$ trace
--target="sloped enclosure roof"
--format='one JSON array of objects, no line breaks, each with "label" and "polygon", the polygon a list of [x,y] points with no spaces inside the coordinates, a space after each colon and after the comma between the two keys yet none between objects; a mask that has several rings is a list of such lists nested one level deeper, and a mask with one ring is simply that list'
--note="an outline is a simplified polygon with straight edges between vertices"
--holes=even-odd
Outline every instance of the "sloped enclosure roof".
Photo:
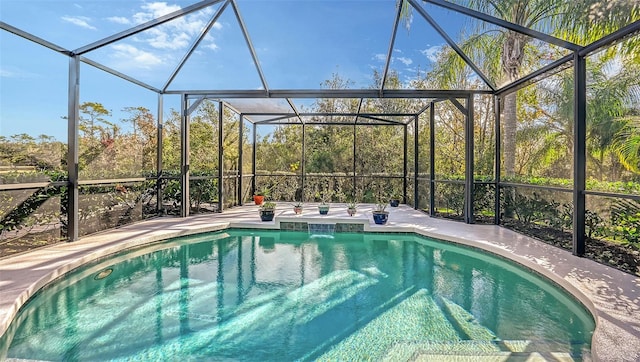
[{"label": "sloped enclosure roof", "polygon": [[[483,1],[406,0],[350,1],[320,0],[305,1],[295,0],[207,0],[196,2],[179,0],[170,2],[104,1],[85,1],[76,3],[67,1],[3,1],[0,28],[67,55],[80,57],[83,62],[160,94],[187,94],[195,99],[211,98],[223,100],[242,113],[253,114],[252,121],[270,121],[280,116],[295,114],[298,120],[312,122],[315,114],[307,113],[314,98],[344,98],[354,107],[335,111],[345,116],[360,113],[361,105],[369,100],[381,98],[419,98],[425,100],[415,109],[405,110],[406,115],[421,112],[431,99],[442,97],[463,97],[472,93],[501,93],[555,69],[570,64],[574,53],[586,54],[597,49],[601,39],[592,44],[583,43],[570,31],[558,31],[563,25],[551,17],[529,24],[517,24],[502,18],[498,9],[482,8]],[[508,32],[517,33],[522,41],[545,52],[546,56],[528,61],[519,80],[508,84],[495,64],[482,53],[464,46],[468,40],[481,34],[503,34]],[[461,89],[425,88],[429,83],[415,81],[429,78],[439,56],[447,52],[455,55],[456,61],[462,64],[466,86]],[[628,0],[629,24],[608,28],[609,33],[619,39],[639,31],[637,3]],[[581,22],[585,24],[609,2],[585,1]],[[390,114],[386,121],[405,123],[412,119],[404,114]]]}]

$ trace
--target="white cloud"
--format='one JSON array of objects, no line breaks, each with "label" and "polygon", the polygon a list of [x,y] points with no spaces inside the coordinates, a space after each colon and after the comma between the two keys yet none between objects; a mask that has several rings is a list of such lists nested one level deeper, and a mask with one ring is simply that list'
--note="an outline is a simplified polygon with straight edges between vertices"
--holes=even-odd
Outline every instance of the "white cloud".
[{"label": "white cloud", "polygon": [[394,59],[396,59],[401,62],[406,66],[408,66],[412,64],[413,62],[413,60],[409,58],[403,57],[398,57]]},{"label": "white cloud", "polygon": [[387,56],[384,54],[375,54],[373,58],[378,61],[386,61]]},{"label": "white cloud", "polygon": [[204,47],[215,51],[219,49],[218,45],[213,42],[211,42],[205,45],[204,46]]},{"label": "white cloud", "polygon": [[145,3],[141,5],[143,11],[136,13],[133,17],[136,23],[143,23],[170,13],[180,10],[180,6],[176,5],[169,5],[165,2],[154,2],[150,3]]},{"label": "white cloud", "polygon": [[61,19],[72,24],[88,29],[92,30],[96,30],[96,27],[93,26],[89,24],[90,18],[81,16],[71,17],[73,16],[63,16]]},{"label": "white cloud", "polygon": [[6,67],[0,68],[0,78],[31,78],[38,77],[38,73],[33,73],[20,69],[16,67],[8,66],[10,67]]},{"label": "white cloud", "polygon": [[[144,32],[139,34],[138,38],[153,47],[157,49],[182,50],[187,48],[195,39],[200,33],[209,20],[214,10],[210,7],[188,15],[179,17],[171,21],[152,28]],[[133,15],[130,23],[140,24],[174,12],[182,9],[177,5],[169,5],[165,2],[142,3],[140,11]],[[207,36],[201,46],[213,50],[218,49],[218,45],[214,43],[213,37]],[[215,30],[219,30],[223,28],[222,23],[216,22],[211,29]]]},{"label": "white cloud", "polygon": [[0,78],[17,78],[18,76],[18,74],[9,70],[5,69],[0,69]]},{"label": "white cloud", "polygon": [[129,44],[115,44],[110,47],[115,51],[112,55],[116,60],[125,62],[129,67],[134,66],[137,68],[142,68],[149,69],[154,66],[162,64],[162,60],[154,54],[139,49]]},{"label": "white cloud", "polygon": [[15,77],[16,75],[16,73],[10,71],[5,69],[0,69],[0,77],[9,78]]},{"label": "white cloud", "polygon": [[427,48],[423,50],[421,50],[421,52],[426,58],[432,62],[436,62],[437,60],[437,53],[442,50],[442,45],[437,45],[435,46],[430,46]]},{"label": "white cloud", "polygon": [[115,16],[111,17],[108,17],[107,20],[115,23],[122,24],[126,25],[131,24],[131,21],[125,17],[120,17]]},{"label": "white cloud", "polygon": [[194,38],[186,32],[176,32],[166,31],[166,29],[159,29],[155,28],[149,30],[149,36],[146,40],[148,44],[155,48],[160,49],[165,49],[178,50],[187,48],[191,42],[191,40]]}]

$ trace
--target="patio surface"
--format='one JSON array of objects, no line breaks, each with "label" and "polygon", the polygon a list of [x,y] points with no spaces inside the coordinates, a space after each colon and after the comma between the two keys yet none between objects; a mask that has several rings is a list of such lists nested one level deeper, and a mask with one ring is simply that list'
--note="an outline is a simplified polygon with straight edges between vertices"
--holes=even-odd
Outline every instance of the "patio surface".
[{"label": "patio surface", "polygon": [[[361,205],[356,216],[350,218],[347,214],[345,205],[333,204],[328,216],[320,216],[314,204],[305,204],[305,210],[302,215],[295,215],[287,203],[278,203],[280,207],[276,211],[276,220],[272,222],[261,222],[255,205],[236,207],[219,214],[196,215],[185,218],[166,217],[154,219],[89,236],[73,243],[63,243],[0,260],[0,335],[4,332],[19,309],[37,290],[66,272],[88,262],[124,249],[178,236],[223,229],[229,227],[252,228],[278,228],[281,221],[296,222],[318,222],[329,223],[338,221],[364,224],[364,231],[391,232],[415,232],[423,235],[480,248],[513,260],[542,274],[565,288],[584,304],[596,318],[596,328],[592,343],[592,359],[604,361],[640,361],[640,278],[597,263],[588,259],[576,257],[569,252],[494,225],[469,225],[459,222],[431,218],[427,215],[404,205],[397,208],[388,208],[390,215],[388,225],[374,225],[371,216],[372,205]],[[546,356],[552,360],[556,360],[555,356]]]}]

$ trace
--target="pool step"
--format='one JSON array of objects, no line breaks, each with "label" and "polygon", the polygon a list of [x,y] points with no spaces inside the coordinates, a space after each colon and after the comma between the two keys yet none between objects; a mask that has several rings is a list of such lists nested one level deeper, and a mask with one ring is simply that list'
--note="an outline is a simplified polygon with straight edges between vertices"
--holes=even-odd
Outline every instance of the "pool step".
[{"label": "pool step", "polygon": [[567,347],[554,342],[542,341],[538,342],[522,340],[498,341],[484,341],[464,340],[447,342],[442,341],[408,342],[394,344],[384,357],[383,361],[511,361],[575,361],[570,353],[562,350]]},{"label": "pool step", "polygon": [[472,314],[467,311],[462,307],[447,298],[440,297],[443,307],[443,311],[450,321],[457,329],[461,335],[461,339],[465,340],[484,341],[492,341],[498,339],[496,335],[489,329],[479,323]]}]

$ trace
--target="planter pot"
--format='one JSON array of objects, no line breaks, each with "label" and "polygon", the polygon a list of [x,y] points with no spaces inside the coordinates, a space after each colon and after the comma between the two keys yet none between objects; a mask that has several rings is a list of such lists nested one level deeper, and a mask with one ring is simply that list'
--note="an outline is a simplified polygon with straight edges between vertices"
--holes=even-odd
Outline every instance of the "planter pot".
[{"label": "planter pot", "polygon": [[398,207],[400,203],[400,200],[398,199],[391,199],[390,202],[390,206],[393,207]]},{"label": "planter pot", "polygon": [[295,214],[300,215],[298,214],[302,214],[303,208],[301,207],[294,207],[293,209],[295,213]]},{"label": "planter pot", "polygon": [[264,200],[264,196],[260,195],[255,195],[254,194],[253,199],[256,205],[260,205],[262,204]]},{"label": "planter pot", "polygon": [[375,224],[382,225],[386,224],[386,223],[388,220],[388,215],[389,213],[385,211],[381,212],[378,212],[374,211],[373,213],[373,217]]},{"label": "planter pot", "polygon": [[347,211],[349,215],[350,216],[354,216],[356,214],[357,210],[356,208],[348,208]]},{"label": "planter pot", "polygon": [[275,210],[260,210],[260,216],[262,221],[272,221],[273,219],[275,214]]},{"label": "planter pot", "polygon": [[329,205],[320,205],[319,207],[318,205],[319,213],[322,215],[327,215],[329,211]]}]

